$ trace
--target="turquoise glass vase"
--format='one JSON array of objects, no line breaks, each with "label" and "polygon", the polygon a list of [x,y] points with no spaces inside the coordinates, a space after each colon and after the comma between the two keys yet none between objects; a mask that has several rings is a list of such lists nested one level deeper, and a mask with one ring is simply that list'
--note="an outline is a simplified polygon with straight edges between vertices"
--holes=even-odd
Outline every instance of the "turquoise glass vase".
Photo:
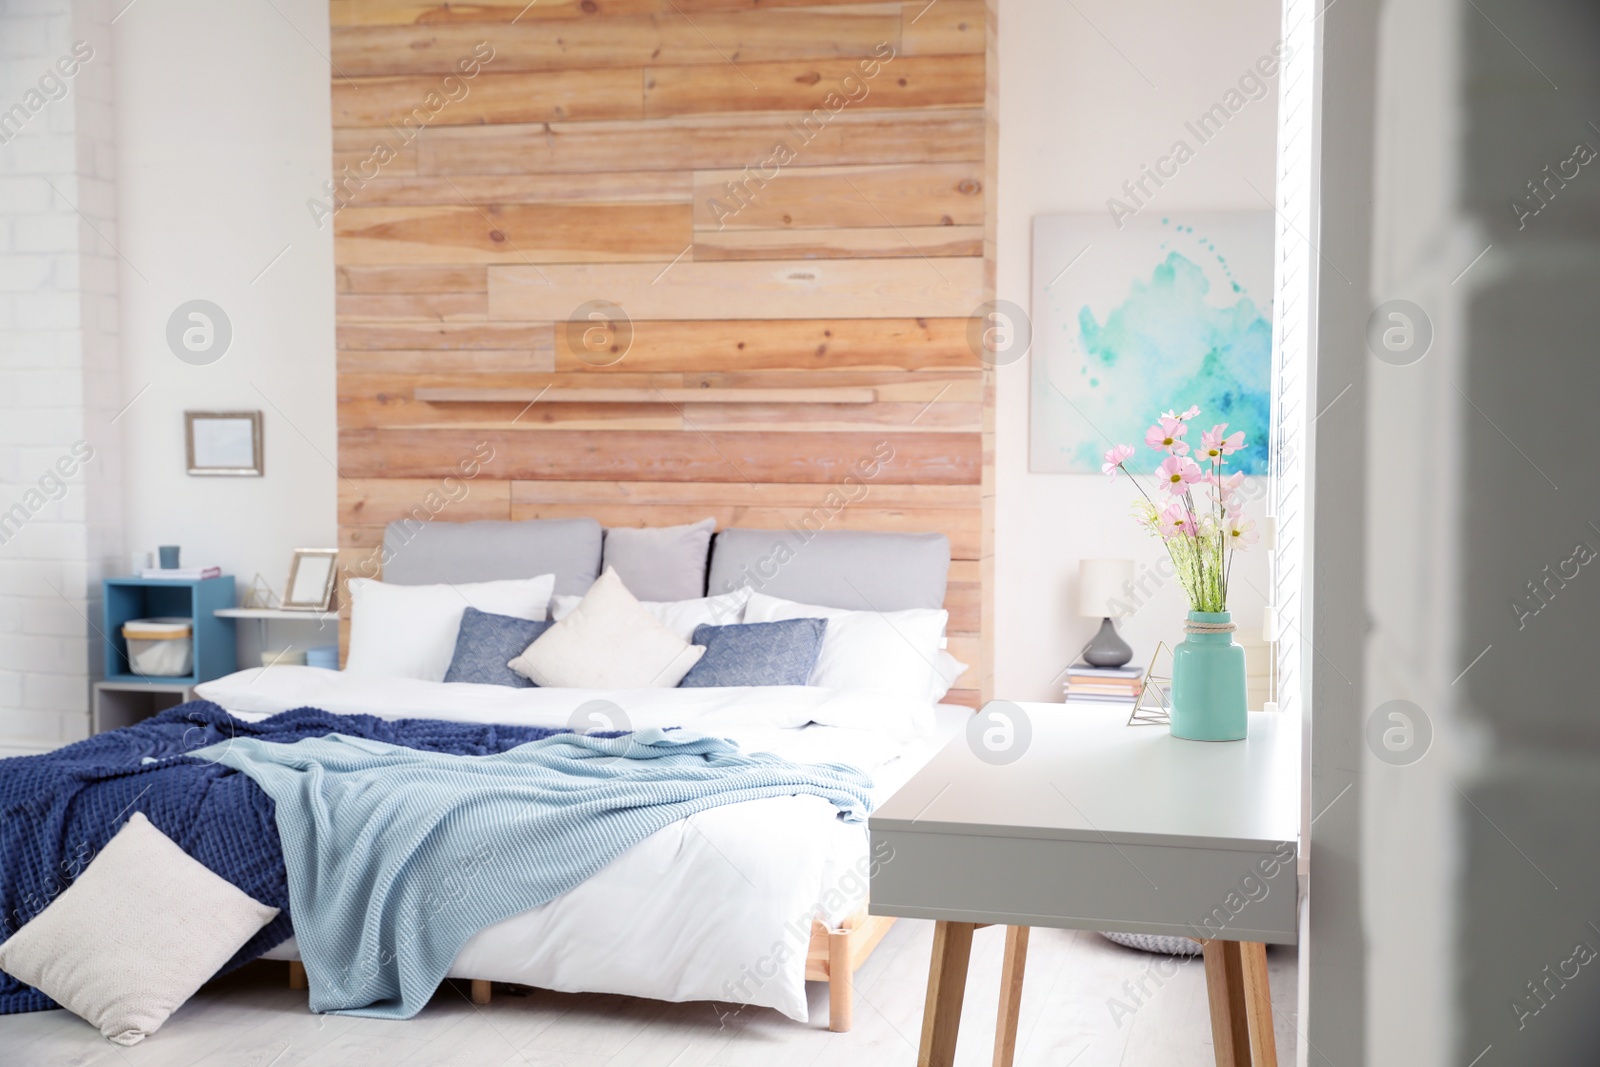
[{"label": "turquoise glass vase", "polygon": [[1201,741],[1231,741],[1244,739],[1247,733],[1246,668],[1244,649],[1233,641],[1230,612],[1189,612],[1185,638],[1174,651],[1170,721],[1170,731],[1173,737]]}]

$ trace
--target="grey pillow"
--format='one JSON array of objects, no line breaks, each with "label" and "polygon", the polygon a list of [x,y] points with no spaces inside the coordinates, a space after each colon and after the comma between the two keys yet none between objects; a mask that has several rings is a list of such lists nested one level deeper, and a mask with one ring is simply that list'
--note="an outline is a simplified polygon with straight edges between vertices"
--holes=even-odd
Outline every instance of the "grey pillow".
[{"label": "grey pillow", "polygon": [[803,618],[783,621],[719,626],[701,624],[694,631],[692,643],[706,647],[706,653],[681,681],[679,687],[720,687],[805,685],[816,663],[827,627],[826,619]]},{"label": "grey pillow", "polygon": [[452,660],[443,680],[448,683],[457,682],[500,685],[521,688],[534,687],[535,683],[506,666],[509,661],[519,656],[553,624],[552,620],[534,621],[484,612],[468,606],[464,611]]},{"label": "grey pillow", "polygon": [[602,528],[596,520],[585,518],[513,521],[427,522],[404,520],[387,524],[384,537],[382,579],[388,583],[404,585],[471,583],[555,574],[555,594],[583,595],[601,572]]},{"label": "grey pillow", "polygon": [[943,608],[950,558],[950,543],[944,534],[858,531],[811,531],[795,528],[784,530],[728,529],[718,534],[712,552],[708,591],[714,596],[747,585],[759,593],[800,603],[851,610],[893,611]]},{"label": "grey pillow", "polygon": [[606,528],[602,568],[614,568],[626,587],[640,601],[667,602],[699,598],[705,596],[705,582],[710,542],[717,520],[709,518],[693,524],[667,527],[639,528],[622,527]]}]

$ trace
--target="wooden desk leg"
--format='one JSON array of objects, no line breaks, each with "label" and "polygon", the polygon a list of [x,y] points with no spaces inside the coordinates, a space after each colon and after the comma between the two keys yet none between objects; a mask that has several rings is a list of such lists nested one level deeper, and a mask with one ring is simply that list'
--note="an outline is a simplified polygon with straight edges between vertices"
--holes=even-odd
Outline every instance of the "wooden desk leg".
[{"label": "wooden desk leg", "polygon": [[1211,940],[1203,942],[1204,965],[1213,1034],[1216,1067],[1251,1067],[1251,1054],[1244,971],[1239,942]]},{"label": "wooden desk leg", "polygon": [[1240,945],[1252,1058],[1255,1067],[1277,1067],[1274,1025],[1265,944],[1247,942]]},{"label": "wooden desk leg", "polygon": [[993,1067],[1012,1067],[1015,1054],[1020,1005],[1030,928],[1025,926],[1007,926],[1003,960]]},{"label": "wooden desk leg", "polygon": [[940,921],[936,923],[917,1067],[953,1067],[965,987],[975,923]]}]

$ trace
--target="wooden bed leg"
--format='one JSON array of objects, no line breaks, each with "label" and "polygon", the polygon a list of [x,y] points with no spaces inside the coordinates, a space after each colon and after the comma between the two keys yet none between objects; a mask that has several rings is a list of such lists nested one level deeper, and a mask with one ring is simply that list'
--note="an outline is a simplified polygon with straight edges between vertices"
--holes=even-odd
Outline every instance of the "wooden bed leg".
[{"label": "wooden bed leg", "polygon": [[1265,944],[1245,942],[1240,945],[1252,1058],[1254,1067],[1278,1067]]},{"label": "wooden bed leg", "polygon": [[310,989],[305,968],[302,962],[298,960],[289,960],[288,964],[289,970],[289,989],[302,991]]},{"label": "wooden bed leg", "polygon": [[491,1003],[492,989],[491,982],[486,980],[471,980],[471,989],[470,1000],[477,1005],[487,1005]]},{"label": "wooden bed leg", "polygon": [[851,943],[852,931],[848,929],[837,932],[829,932],[828,937],[829,998],[830,1002],[829,1031],[839,1033],[848,1032],[853,1026],[853,976]]},{"label": "wooden bed leg", "polygon": [[1030,928],[1025,926],[1007,926],[1006,931],[993,1063],[994,1067],[1012,1067],[1014,1060],[1021,998]]}]

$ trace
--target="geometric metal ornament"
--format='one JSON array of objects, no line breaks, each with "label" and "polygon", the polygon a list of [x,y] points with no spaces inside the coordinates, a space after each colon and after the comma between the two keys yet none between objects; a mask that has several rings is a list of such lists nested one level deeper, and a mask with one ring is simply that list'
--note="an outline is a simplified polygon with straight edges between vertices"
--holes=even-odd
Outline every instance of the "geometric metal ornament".
[{"label": "geometric metal ornament", "polygon": [[1170,720],[1173,654],[1163,642],[1159,642],[1141,682],[1141,691],[1126,725],[1130,726],[1155,725],[1170,725]]}]

